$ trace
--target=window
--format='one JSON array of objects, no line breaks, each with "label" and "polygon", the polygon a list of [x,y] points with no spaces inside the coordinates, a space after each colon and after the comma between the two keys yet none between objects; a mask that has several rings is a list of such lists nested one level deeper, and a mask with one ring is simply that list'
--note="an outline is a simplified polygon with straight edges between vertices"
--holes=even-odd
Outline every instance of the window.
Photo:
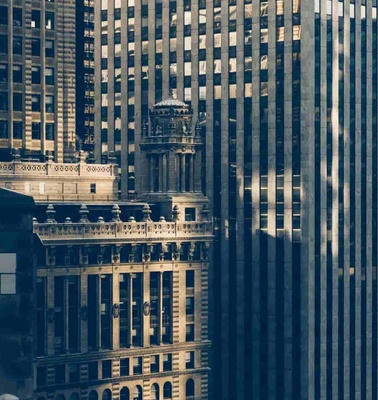
[{"label": "window", "polygon": [[80,364],[76,363],[74,364],[70,364],[68,368],[69,368],[69,382],[79,382],[80,380]]},{"label": "window", "polygon": [[35,84],[40,84],[41,82],[41,71],[40,67],[36,66],[32,66],[32,83]]},{"label": "window", "polygon": [[158,372],[159,372],[159,356],[157,355],[152,355],[150,359],[150,367],[151,373]]},{"label": "window", "polygon": [[192,324],[187,324],[186,327],[186,341],[189,342],[194,341],[194,325]]},{"label": "window", "polygon": [[32,95],[32,111],[35,112],[40,112],[41,110],[41,103],[40,99],[41,97],[42,96],[34,94],[36,95]]},{"label": "window", "polygon": [[172,354],[164,354],[163,357],[163,371],[171,371],[172,369]]},{"label": "window", "polygon": [[95,194],[96,192],[96,183],[91,183],[90,186],[90,193],[91,193]]},{"label": "window", "polygon": [[8,80],[8,65],[6,64],[0,64],[0,83],[6,83]]},{"label": "window", "polygon": [[186,369],[190,369],[194,368],[194,352],[192,351],[190,351],[185,353],[186,357]]},{"label": "window", "polygon": [[186,297],[186,315],[194,315],[194,297]]},{"label": "window", "polygon": [[23,81],[22,65],[13,65],[13,82],[16,83],[22,83]]},{"label": "window", "polygon": [[34,139],[39,140],[41,137],[41,123],[39,122],[33,122],[32,125],[32,139]]},{"label": "window", "polygon": [[54,85],[54,68],[50,67],[46,67],[45,70],[45,81],[46,85]]},{"label": "window", "polygon": [[65,383],[66,379],[65,378],[65,364],[59,364],[55,366],[55,382],[56,384]]},{"label": "window", "polygon": [[0,92],[0,111],[8,111],[8,93],[6,92]]},{"label": "window", "polygon": [[54,30],[54,13],[50,12],[46,12],[45,17],[45,26],[47,30]]},{"label": "window", "polygon": [[47,368],[45,367],[38,367],[37,370],[37,387],[44,386],[47,384]]},{"label": "window", "polygon": [[2,253],[0,256],[0,295],[16,294],[16,253]]},{"label": "window", "polygon": [[22,55],[22,37],[14,36],[13,39],[13,54],[16,55]]},{"label": "window", "polygon": [[55,55],[55,53],[54,40],[46,40],[45,47],[45,56],[48,57],[54,57]]},{"label": "window", "polygon": [[193,379],[188,379],[188,381],[186,383],[186,400],[192,400],[194,398],[195,388],[194,382]]},{"label": "window", "polygon": [[55,134],[55,124],[53,123],[46,123],[46,132],[45,134],[46,140],[54,140]]},{"label": "window", "polygon": [[38,10],[32,10],[31,25],[32,28],[38,28],[39,30],[41,23],[41,18],[40,11]]},{"label": "window", "polygon": [[8,36],[3,34],[1,34],[0,37],[0,53],[4,53],[7,54],[8,52]]},{"label": "window", "polygon": [[20,27],[23,25],[22,16],[22,8],[15,8],[14,6],[13,11],[13,26],[16,27],[16,26]]},{"label": "window", "polygon": [[109,389],[105,389],[102,395],[102,400],[111,400],[112,398],[112,394],[110,390]]},{"label": "window", "polygon": [[55,111],[54,100],[54,96],[50,95],[46,95],[45,110],[49,113],[53,113]]},{"label": "window", "polygon": [[112,376],[112,361],[110,360],[104,360],[106,361],[102,361],[102,378],[104,379],[113,377]]},{"label": "window", "polygon": [[13,138],[16,139],[22,139],[23,137],[23,125],[22,121],[14,121],[13,124]]},{"label": "window", "polygon": [[134,357],[133,360],[133,373],[134,375],[143,373],[142,372],[142,357]]},{"label": "window", "polygon": [[8,7],[6,6],[0,6],[0,25],[8,25]]},{"label": "window", "polygon": [[155,383],[151,385],[151,394],[150,399],[153,400],[159,400],[159,385]]},{"label": "window", "polygon": [[129,358],[122,358],[124,359],[120,359],[120,376],[129,376]]},{"label": "window", "polygon": [[172,397],[172,386],[171,382],[167,382],[164,384],[163,391],[163,398],[166,399],[171,399]]},{"label": "window", "polygon": [[21,93],[14,93],[13,96],[13,110],[16,111],[22,111],[23,109],[23,94]]},{"label": "window", "polygon": [[0,138],[8,138],[8,121],[0,120]]},{"label": "window", "polygon": [[135,400],[142,400],[142,390],[141,386],[137,385],[135,388],[132,399]]},{"label": "window", "polygon": [[32,40],[32,56],[40,56],[41,54],[41,46],[40,39],[34,38]]},{"label": "window", "polygon": [[[186,288],[188,293],[188,289],[194,289],[195,278],[195,274],[194,270],[187,270],[186,273]],[[194,292],[194,290],[191,291]]]},{"label": "window", "polygon": [[97,361],[93,361],[95,362],[89,362],[88,365],[88,378],[90,381],[93,380],[97,380],[98,378],[98,365]]},{"label": "window", "polygon": [[195,221],[196,217],[196,212],[195,208],[185,208],[185,221]]}]

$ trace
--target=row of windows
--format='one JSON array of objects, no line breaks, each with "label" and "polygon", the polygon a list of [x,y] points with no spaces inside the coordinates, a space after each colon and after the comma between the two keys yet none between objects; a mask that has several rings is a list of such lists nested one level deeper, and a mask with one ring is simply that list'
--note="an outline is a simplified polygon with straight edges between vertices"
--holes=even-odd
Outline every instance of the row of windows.
[{"label": "row of windows", "polygon": [[[80,382],[80,369],[83,364],[77,363],[71,364],[59,364],[55,365],[55,384],[70,383]],[[117,376],[113,372],[113,360],[104,360],[100,362],[95,361],[87,363],[88,372],[88,381],[95,381],[101,379],[109,379]],[[121,358],[119,361],[119,376],[124,377],[128,376],[141,375],[143,372],[143,358],[139,356],[131,358]],[[167,372],[172,371],[172,354],[164,354],[162,355],[154,355],[150,356],[150,373]],[[37,367],[37,387],[47,386],[47,367]],[[185,353],[185,369],[191,369],[195,368],[195,355],[193,351],[189,351]]]},{"label": "row of windows", "polygon": [[[18,64],[14,64],[12,68],[12,77],[14,83],[23,83],[23,66]],[[31,72],[32,84],[41,84],[41,74],[42,70],[40,66],[32,66]],[[55,75],[53,67],[45,67],[45,85],[54,85],[55,81]],[[9,79],[8,72],[9,74],[8,68],[8,64],[0,64],[0,83],[7,83]]]},{"label": "row of windows", "polygon": [[[12,11],[13,22],[13,26],[21,27],[24,25],[23,20],[23,9],[14,7]],[[32,10],[31,17],[31,28],[41,28],[41,14],[40,10]],[[54,30],[55,22],[55,17],[53,12],[45,11],[45,29],[50,30]],[[8,25],[8,6],[0,6],[0,25]]]},{"label": "row of windows", "polygon": [[[24,135],[23,121],[13,121],[13,139],[23,139]],[[54,140],[55,134],[55,123],[45,123],[45,140]],[[32,139],[37,140],[41,140],[42,127],[40,122],[32,122]],[[5,139],[9,138],[9,126],[8,121],[0,120],[0,138]]]},{"label": "row of windows", "polygon": [[[17,93],[16,91],[13,95],[13,111],[23,111],[24,107],[23,97],[23,93]],[[45,95],[45,111],[52,114],[55,110],[55,96],[51,95]],[[31,98],[32,102],[32,112],[41,112],[41,95],[32,94]],[[8,93],[4,92],[0,92],[0,111],[8,111]]]},{"label": "row of windows", "polygon": [[[19,36],[13,36],[12,43],[12,50],[14,55],[23,55],[23,37]],[[55,44],[54,40],[46,39],[45,42],[45,57],[55,57]],[[41,56],[41,40],[37,38],[32,38],[31,41],[32,56]],[[9,42],[8,35],[2,34],[0,36],[0,52],[7,54],[8,52],[8,44]]]}]

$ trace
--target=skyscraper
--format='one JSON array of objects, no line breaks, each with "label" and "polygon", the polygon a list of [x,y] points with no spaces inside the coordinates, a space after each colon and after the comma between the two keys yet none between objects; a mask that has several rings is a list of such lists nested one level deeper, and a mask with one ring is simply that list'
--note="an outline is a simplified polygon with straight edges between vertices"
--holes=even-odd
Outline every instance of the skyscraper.
[{"label": "skyscraper", "polygon": [[297,0],[262,1],[253,5],[250,0],[224,0],[206,1],[130,0],[126,3],[97,0],[96,4],[95,39],[98,43],[96,71],[101,80],[97,85],[95,133],[98,160],[102,152],[117,151],[122,165],[122,188],[125,198],[134,192],[134,175],[144,171],[134,167],[138,159],[143,120],[147,120],[148,109],[172,90],[175,97],[191,105],[205,140],[206,179],[203,183],[213,214],[219,222],[214,253],[213,293],[214,385],[215,398],[264,399],[377,398],[377,239],[377,25],[375,1]]},{"label": "skyscraper", "polygon": [[1,56],[0,67],[0,143],[1,157],[5,159],[10,156],[12,147],[22,149],[22,157],[38,157],[50,151],[58,162],[71,161],[75,147],[75,1],[13,1],[1,0],[0,5],[0,52]]}]

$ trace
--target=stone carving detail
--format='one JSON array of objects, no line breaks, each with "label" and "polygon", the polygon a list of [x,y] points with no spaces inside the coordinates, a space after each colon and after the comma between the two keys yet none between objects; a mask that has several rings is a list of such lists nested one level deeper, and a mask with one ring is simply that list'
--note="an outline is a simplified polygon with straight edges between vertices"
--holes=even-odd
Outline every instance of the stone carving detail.
[{"label": "stone carving detail", "polygon": [[114,318],[118,318],[119,316],[119,304],[114,304],[112,308],[113,319]]},{"label": "stone carving detail", "polygon": [[86,306],[82,306],[80,312],[81,320],[83,321],[87,321],[88,315],[88,307]]},{"label": "stone carving detail", "polygon": [[55,319],[55,310],[53,308],[49,308],[47,311],[47,322],[49,323],[53,323]]},{"label": "stone carving detail", "polygon": [[148,316],[150,314],[151,306],[149,302],[144,302],[143,307],[143,312],[144,316]]}]

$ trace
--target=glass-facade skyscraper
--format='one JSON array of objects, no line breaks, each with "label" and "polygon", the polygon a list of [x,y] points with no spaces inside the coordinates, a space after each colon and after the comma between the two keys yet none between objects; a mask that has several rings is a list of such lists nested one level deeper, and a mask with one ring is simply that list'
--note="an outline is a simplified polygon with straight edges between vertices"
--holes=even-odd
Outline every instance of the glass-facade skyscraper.
[{"label": "glass-facade skyscraper", "polygon": [[122,193],[126,199],[138,191],[138,157],[143,120],[148,121],[148,109],[172,91],[175,97],[188,103],[200,124],[205,144],[203,167],[206,172],[202,187],[210,200],[211,211],[217,222],[216,241],[213,250],[212,302],[213,328],[213,391],[215,398],[234,399],[377,399],[378,376],[377,207],[378,170],[377,137],[377,28],[376,1],[282,0],[253,2],[249,0],[177,1],[159,0],[95,1],[95,41],[102,44],[96,47],[95,129],[96,157],[114,152],[122,166]]}]

